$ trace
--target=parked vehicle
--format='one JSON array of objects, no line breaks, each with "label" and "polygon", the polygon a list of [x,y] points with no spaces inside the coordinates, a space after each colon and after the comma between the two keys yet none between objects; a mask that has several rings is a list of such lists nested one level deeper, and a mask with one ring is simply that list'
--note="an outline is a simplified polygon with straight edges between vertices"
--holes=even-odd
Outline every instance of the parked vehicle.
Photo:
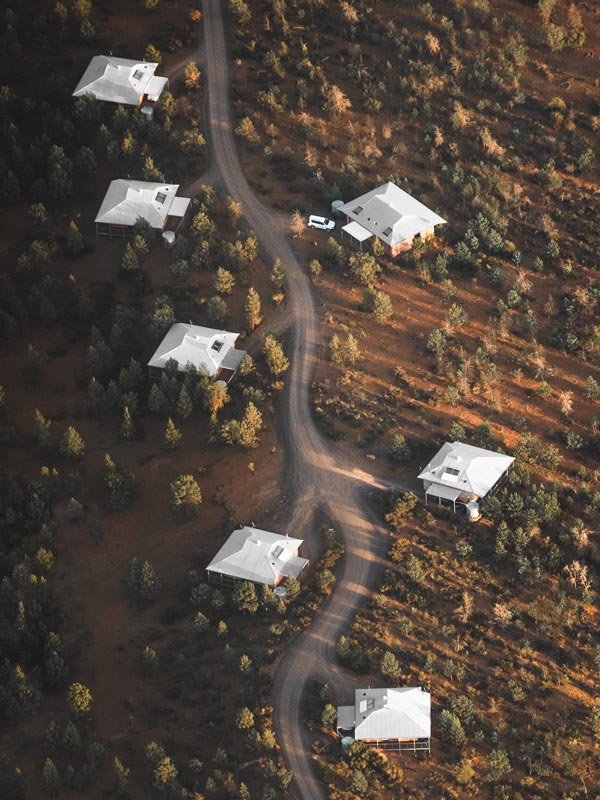
[{"label": "parked vehicle", "polygon": [[308,226],[323,230],[333,230],[337,224],[332,220],[325,217],[314,215],[310,215],[308,222]]}]

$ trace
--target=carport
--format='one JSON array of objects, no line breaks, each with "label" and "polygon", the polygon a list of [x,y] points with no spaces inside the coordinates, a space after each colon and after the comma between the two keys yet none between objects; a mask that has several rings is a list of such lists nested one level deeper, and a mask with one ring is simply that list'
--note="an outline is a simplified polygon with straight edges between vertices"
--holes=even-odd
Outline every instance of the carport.
[{"label": "carport", "polygon": [[356,221],[352,221],[342,228],[342,241],[344,241],[344,232],[349,236],[354,247],[362,252],[363,248],[363,242],[371,238],[374,235]]}]

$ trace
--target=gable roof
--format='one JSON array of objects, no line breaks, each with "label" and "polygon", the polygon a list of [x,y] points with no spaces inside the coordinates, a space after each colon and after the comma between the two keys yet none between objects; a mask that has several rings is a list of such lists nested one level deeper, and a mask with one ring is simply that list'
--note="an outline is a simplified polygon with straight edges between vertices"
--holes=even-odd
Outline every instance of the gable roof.
[{"label": "gable roof", "polygon": [[111,182],[95,220],[96,223],[104,223],[118,225],[133,226],[139,217],[146,219],[153,228],[161,230],[164,226],[167,216],[183,216],[192,199],[175,196],[180,185],[120,179]]},{"label": "gable roof", "polygon": [[167,83],[167,78],[154,77],[154,73],[159,64],[151,62],[143,62],[111,56],[98,55],[93,57],[74,91],[72,96],[83,96],[91,93],[98,100],[128,105],[138,105],[143,94],[148,94],[151,100],[157,100]]},{"label": "gable roof", "polygon": [[389,245],[393,246],[413,237],[421,232],[446,221],[392,182],[388,182],[349,202],[342,205],[338,210]]},{"label": "gable roof", "polygon": [[207,570],[240,579],[274,586],[280,577],[298,576],[309,561],[294,555],[304,540],[289,537],[255,528],[245,526],[244,528],[234,531],[207,567]]},{"label": "gable roof", "polygon": [[431,738],[431,721],[430,717],[431,695],[420,687],[410,687],[406,688],[355,689],[354,724],[354,739],[359,740],[411,739]]},{"label": "gable roof", "polygon": [[[149,367],[164,368],[166,363],[169,359],[176,359],[179,371],[184,371],[188,363],[214,377],[222,366],[227,368],[223,363],[227,355],[234,346],[239,334],[232,332],[183,323],[175,323],[167,333],[152,357],[148,363]],[[245,351],[237,351],[243,359]]]},{"label": "gable roof", "polygon": [[446,442],[418,477],[424,481],[426,492],[431,484],[441,485],[462,492],[471,493],[483,498],[510,467],[514,461],[514,457],[487,450],[460,442],[456,441],[452,443]]}]

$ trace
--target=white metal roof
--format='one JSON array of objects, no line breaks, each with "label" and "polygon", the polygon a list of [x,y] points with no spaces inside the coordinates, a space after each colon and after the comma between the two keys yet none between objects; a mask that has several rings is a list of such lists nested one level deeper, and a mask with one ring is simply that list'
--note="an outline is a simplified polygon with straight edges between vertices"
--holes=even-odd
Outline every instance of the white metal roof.
[{"label": "white metal roof", "polygon": [[[176,359],[179,371],[184,371],[188,363],[214,377],[222,366],[226,356],[234,346],[239,334],[237,333],[183,323],[175,323],[170,329],[148,363],[149,367],[164,368],[166,363],[169,359]],[[237,351],[242,354],[241,359],[245,355],[245,351]]]},{"label": "white metal roof", "polygon": [[169,210],[169,216],[176,217],[184,217],[191,202],[191,198],[184,197],[180,196],[173,197],[172,203]]},{"label": "white metal roof", "polygon": [[289,537],[247,526],[239,530],[234,531],[207,567],[208,571],[223,574],[240,579],[274,586],[281,577],[290,576],[297,577],[309,561],[294,555],[304,540]]},{"label": "white metal roof", "polygon": [[391,246],[413,237],[419,233],[436,225],[446,223],[444,219],[391,182],[388,182],[341,206],[338,210]]},{"label": "white metal roof", "polygon": [[[355,689],[355,706],[342,706],[338,708],[338,729],[348,730],[354,727],[354,739],[360,740],[412,739],[431,738],[431,695],[418,686],[407,688],[379,688]],[[350,726],[350,710],[353,710],[353,724]]]},{"label": "white metal roof", "polygon": [[362,242],[372,237],[374,235],[356,221],[352,221],[344,226],[342,230],[356,240]]},{"label": "white metal roof", "polygon": [[482,499],[513,464],[515,458],[456,441],[452,443],[446,442],[418,477],[425,482],[427,493],[434,494],[432,484],[445,486],[459,491],[473,494]]},{"label": "white metal roof", "polygon": [[175,203],[175,212],[173,216],[182,216],[181,211],[184,205],[186,209],[190,202],[190,198],[175,198],[179,185],[121,179],[117,179],[111,182],[95,220],[98,223],[107,223],[117,225],[133,226],[139,217],[146,219],[153,228],[161,230],[164,226],[167,216],[171,215],[171,208]]},{"label": "white metal roof", "polygon": [[450,487],[440,484],[430,483],[425,489],[426,494],[436,497],[453,501],[457,500],[463,491],[460,489]]},{"label": "white metal roof", "polygon": [[74,91],[72,96],[83,96],[89,93],[99,100],[127,105],[138,105],[143,94],[149,94],[153,100],[157,100],[162,92],[167,82],[167,78],[155,78],[154,73],[159,64],[150,62],[143,62],[111,56],[100,55],[93,57]]}]

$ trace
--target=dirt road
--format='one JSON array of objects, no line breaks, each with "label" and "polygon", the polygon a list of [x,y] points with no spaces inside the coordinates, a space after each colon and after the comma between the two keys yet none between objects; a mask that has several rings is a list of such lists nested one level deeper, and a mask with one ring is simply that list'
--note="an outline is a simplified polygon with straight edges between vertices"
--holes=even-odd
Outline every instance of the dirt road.
[{"label": "dirt road", "polygon": [[273,691],[276,731],[285,761],[295,776],[294,793],[304,800],[324,800],[325,792],[314,772],[310,750],[306,745],[301,717],[302,695],[309,681],[318,676],[348,693],[340,700],[350,700],[351,687],[335,664],[335,643],[377,583],[382,566],[382,557],[389,545],[387,534],[370,515],[365,503],[365,497],[370,488],[386,488],[389,483],[340,460],[333,445],[321,437],[313,422],[309,402],[309,390],[317,351],[322,341],[322,332],[310,280],[298,262],[290,246],[285,218],[263,205],[249,186],[237,155],[233,132],[229,77],[229,62],[225,36],[222,0],[203,0],[204,39],[201,58],[208,89],[206,131],[212,158],[211,174],[224,191],[241,203],[244,217],[257,235],[268,264],[280,259],[288,274],[290,345],[288,353],[291,363],[282,404],[282,428],[287,464],[286,480],[293,510],[288,532],[300,538],[310,539],[316,508],[322,508],[343,537],[345,546],[342,571],[334,591],[319,611],[311,626],[293,642],[278,664]]}]

